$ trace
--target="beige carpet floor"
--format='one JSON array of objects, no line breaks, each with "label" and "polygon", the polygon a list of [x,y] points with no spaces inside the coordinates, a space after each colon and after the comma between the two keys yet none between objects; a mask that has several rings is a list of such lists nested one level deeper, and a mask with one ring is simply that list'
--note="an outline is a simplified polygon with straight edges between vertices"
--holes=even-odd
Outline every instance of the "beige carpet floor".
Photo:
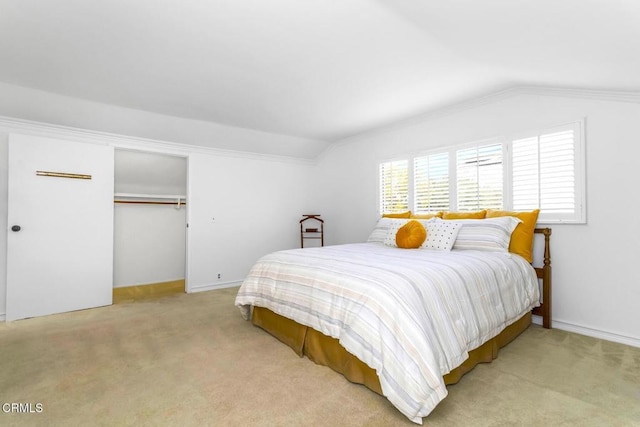
[{"label": "beige carpet floor", "polygon": [[[181,294],[158,299],[0,324],[0,402],[6,410],[6,403],[42,404],[42,413],[0,413],[0,426],[24,426],[164,426],[371,426],[414,425],[396,410],[387,400],[329,370],[294,354],[292,350],[243,319],[233,304],[236,288],[192,294]],[[640,349],[560,331],[533,326],[501,352],[497,361],[479,366],[449,389],[449,395],[423,423],[429,426],[640,426]]]}]

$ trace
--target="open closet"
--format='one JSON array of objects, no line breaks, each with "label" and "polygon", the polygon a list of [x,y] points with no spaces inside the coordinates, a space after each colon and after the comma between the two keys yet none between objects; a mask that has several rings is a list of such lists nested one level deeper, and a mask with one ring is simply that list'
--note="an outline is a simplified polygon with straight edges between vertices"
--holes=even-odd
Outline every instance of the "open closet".
[{"label": "open closet", "polygon": [[115,149],[114,211],[114,303],[130,299],[150,297],[185,291],[186,251],[186,225],[187,158],[162,154],[120,149]]}]

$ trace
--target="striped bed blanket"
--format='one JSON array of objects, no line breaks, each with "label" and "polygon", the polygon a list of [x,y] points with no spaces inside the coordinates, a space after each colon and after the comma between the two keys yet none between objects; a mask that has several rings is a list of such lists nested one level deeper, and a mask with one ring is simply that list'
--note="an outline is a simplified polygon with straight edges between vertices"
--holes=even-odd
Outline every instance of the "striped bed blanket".
[{"label": "striped bed blanket", "polygon": [[240,288],[235,301],[245,319],[250,319],[251,306],[263,307],[339,340],[342,346],[377,372],[383,393],[392,404],[412,421],[419,424],[447,394],[442,377],[468,358],[468,352],[492,338],[539,303],[539,291],[535,271],[522,257],[508,253],[467,250],[439,251],[420,249],[401,249],[377,243],[359,243],[281,251],[264,256],[253,266]]}]

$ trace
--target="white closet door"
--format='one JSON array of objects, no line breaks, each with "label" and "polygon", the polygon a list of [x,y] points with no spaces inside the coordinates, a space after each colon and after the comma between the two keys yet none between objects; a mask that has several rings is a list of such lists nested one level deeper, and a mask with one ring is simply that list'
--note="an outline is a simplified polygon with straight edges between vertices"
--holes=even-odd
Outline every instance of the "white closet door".
[{"label": "white closet door", "polygon": [[[7,246],[7,296],[6,319],[13,320],[112,304],[113,268],[113,216],[114,152],[113,147],[23,135],[11,134],[9,138],[8,231]],[[90,175],[91,179],[38,176],[37,171]]]}]

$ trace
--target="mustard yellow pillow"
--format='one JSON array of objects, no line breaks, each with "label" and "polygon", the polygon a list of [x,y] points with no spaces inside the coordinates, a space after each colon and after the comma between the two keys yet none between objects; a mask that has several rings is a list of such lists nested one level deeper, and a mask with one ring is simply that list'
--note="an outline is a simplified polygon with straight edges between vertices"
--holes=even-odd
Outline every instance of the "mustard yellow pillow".
[{"label": "mustard yellow pillow", "polygon": [[502,211],[488,209],[486,216],[488,218],[506,216],[513,216],[518,218],[523,221],[518,224],[512,233],[509,248],[509,252],[517,254],[523,257],[529,262],[533,262],[533,255],[532,248],[533,246],[534,232],[540,210],[538,209],[531,211],[518,212]]},{"label": "mustard yellow pillow", "polygon": [[459,212],[444,212],[442,218],[450,220],[451,219],[484,219],[486,215],[487,210],[479,210],[481,211]]},{"label": "mustard yellow pillow", "polygon": [[427,234],[424,226],[420,221],[411,220],[401,227],[396,234],[396,243],[399,248],[412,249],[419,248],[423,244],[426,239]]},{"label": "mustard yellow pillow", "polygon": [[411,214],[410,218],[413,219],[430,219],[435,217],[442,218],[443,212],[435,212],[437,213],[427,214]]},{"label": "mustard yellow pillow", "polygon": [[410,218],[411,214],[411,211],[406,211],[408,212],[398,213],[391,213],[383,214],[382,217],[385,218]]}]

